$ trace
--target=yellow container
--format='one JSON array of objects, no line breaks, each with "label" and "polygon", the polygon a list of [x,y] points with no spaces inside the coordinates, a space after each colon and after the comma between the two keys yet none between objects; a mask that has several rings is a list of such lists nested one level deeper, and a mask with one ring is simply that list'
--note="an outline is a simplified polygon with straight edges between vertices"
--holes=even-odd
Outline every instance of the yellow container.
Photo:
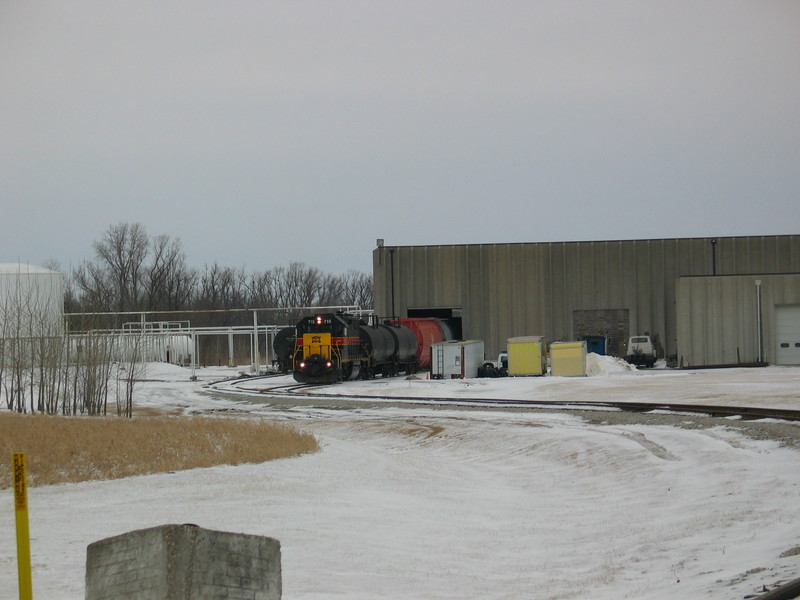
[{"label": "yellow container", "polygon": [[508,372],[509,376],[542,376],[546,371],[546,356],[544,338],[540,336],[521,336],[507,339],[508,363]]},{"label": "yellow container", "polygon": [[551,375],[555,376],[586,376],[586,357],[587,353],[585,340],[580,342],[555,342],[550,345]]}]

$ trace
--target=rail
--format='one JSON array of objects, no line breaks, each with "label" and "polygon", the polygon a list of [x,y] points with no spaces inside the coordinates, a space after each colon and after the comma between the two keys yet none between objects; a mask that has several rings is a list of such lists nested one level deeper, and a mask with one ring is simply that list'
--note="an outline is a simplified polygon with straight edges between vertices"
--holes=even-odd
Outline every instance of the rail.
[{"label": "rail", "polygon": [[[560,410],[610,409],[642,413],[660,410],[677,413],[688,413],[718,417],[727,417],[736,416],[749,420],[770,418],[791,421],[800,421],[800,410],[758,407],[652,402],[578,401],[563,402],[517,399],[444,397],[433,397],[407,395],[401,396],[360,395],[347,393],[347,397],[358,400],[383,400],[403,402],[421,402],[438,405],[456,404],[463,405],[489,405],[501,407],[526,407],[546,409],[556,408]],[[321,387],[316,384],[312,387],[296,386],[288,395],[286,390],[266,388],[259,390],[258,395],[278,395],[285,396],[295,394],[316,399],[342,399],[339,395],[307,393],[312,389]],[[228,380],[227,384],[233,386],[239,381],[253,382],[253,376],[240,380]]]}]

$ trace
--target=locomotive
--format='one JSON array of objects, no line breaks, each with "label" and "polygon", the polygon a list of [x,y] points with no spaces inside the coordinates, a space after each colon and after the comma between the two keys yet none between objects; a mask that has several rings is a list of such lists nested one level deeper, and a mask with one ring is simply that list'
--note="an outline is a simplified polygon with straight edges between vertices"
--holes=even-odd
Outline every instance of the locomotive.
[{"label": "locomotive", "polygon": [[371,378],[379,375],[387,377],[402,373],[411,374],[430,365],[430,344],[452,338],[452,333],[445,323],[435,318],[395,319],[380,323],[373,317],[369,322],[358,316],[345,313],[326,313],[304,317],[293,330],[284,330],[272,341],[279,366],[288,369],[291,353],[291,366],[295,380],[302,383],[333,383],[339,381]]}]

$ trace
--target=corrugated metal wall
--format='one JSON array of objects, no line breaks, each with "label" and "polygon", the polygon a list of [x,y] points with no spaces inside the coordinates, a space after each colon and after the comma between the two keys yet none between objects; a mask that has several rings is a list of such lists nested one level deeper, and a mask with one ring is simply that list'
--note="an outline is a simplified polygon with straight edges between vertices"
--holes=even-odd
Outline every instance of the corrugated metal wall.
[{"label": "corrugated metal wall", "polygon": [[[685,366],[700,365],[724,365],[762,361],[775,363],[777,346],[775,313],[776,306],[791,305],[800,305],[800,274],[788,275],[764,275],[681,278],[678,283],[677,296],[678,330],[678,361]],[[760,297],[760,324],[759,319],[759,293]],[[759,331],[762,342],[759,347]]]},{"label": "corrugated metal wall", "polygon": [[549,341],[574,340],[573,311],[628,309],[630,334],[649,332],[657,337],[661,355],[677,354],[676,283],[679,277],[760,273],[800,273],[800,235],[717,238],[713,245],[710,238],[507,244],[379,247],[373,253],[376,313],[391,315],[394,292],[394,313],[404,317],[410,308],[461,308],[463,337],[485,340],[488,357],[505,348],[507,338],[524,335],[544,335]]}]

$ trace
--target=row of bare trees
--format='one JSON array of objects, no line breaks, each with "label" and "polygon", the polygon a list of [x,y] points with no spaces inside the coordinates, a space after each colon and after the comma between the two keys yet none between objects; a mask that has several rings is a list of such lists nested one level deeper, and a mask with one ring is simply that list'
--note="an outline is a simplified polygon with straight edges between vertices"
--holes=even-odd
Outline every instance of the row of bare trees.
[{"label": "row of bare trees", "polygon": [[[8,411],[68,415],[105,415],[115,412],[121,416],[132,416],[134,388],[143,376],[146,367],[139,350],[143,345],[143,336],[132,336],[122,349],[122,337],[110,335],[90,335],[79,338],[62,334],[30,338],[21,336],[0,338],[0,393]],[[109,399],[113,402],[109,411]]]},{"label": "row of bare trees", "polygon": [[238,308],[280,308],[300,306],[349,305],[371,308],[373,302],[371,275],[352,270],[340,275],[328,274],[299,262],[293,262],[287,267],[279,266],[259,273],[247,273],[244,269],[211,264],[200,270],[189,267],[181,241],[162,234],[151,238],[141,224],[119,223],[108,228],[102,238],[94,243],[95,258],[84,262],[68,277],[66,293],[66,312],[97,312],[219,310]]},{"label": "row of bare trees", "polygon": [[[128,336],[123,349],[120,336],[99,335],[67,336],[61,320],[60,294],[46,283],[29,274],[21,272],[7,280],[0,295],[0,397],[8,411],[70,415],[108,415],[109,398],[115,399],[117,414],[131,416],[133,386],[139,381],[144,364],[140,359],[141,336]],[[118,383],[115,390],[110,386],[115,379]]]}]

